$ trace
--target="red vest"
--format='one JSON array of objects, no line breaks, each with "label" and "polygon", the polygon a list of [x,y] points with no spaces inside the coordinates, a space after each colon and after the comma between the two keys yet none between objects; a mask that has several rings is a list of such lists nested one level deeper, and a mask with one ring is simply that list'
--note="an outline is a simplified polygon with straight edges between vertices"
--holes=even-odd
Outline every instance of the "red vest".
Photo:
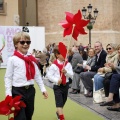
[{"label": "red vest", "polygon": [[[65,62],[65,66],[64,64],[59,64],[57,60],[56,60],[52,63],[55,64],[59,69],[60,74],[62,81],[62,83],[60,83],[65,85],[66,83],[66,76],[60,71],[64,68],[62,67],[65,67],[68,62],[68,61]],[[61,77],[61,75],[62,75],[62,76]]]}]

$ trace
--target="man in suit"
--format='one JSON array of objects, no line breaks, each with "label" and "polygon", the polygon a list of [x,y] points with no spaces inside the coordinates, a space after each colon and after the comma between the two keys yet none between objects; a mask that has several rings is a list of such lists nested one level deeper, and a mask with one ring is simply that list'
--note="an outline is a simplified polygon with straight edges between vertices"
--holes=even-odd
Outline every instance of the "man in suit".
[{"label": "man in suit", "polygon": [[95,41],[94,48],[96,53],[95,64],[95,65],[90,67],[89,65],[86,65],[85,69],[89,70],[88,71],[80,73],[80,79],[81,79],[84,86],[87,90],[88,91],[87,94],[84,95],[87,97],[92,97],[93,93],[93,80],[92,79],[97,72],[98,69],[104,66],[104,65],[106,61],[105,62],[106,56],[107,54],[105,50],[103,50],[102,43],[98,41],[96,43]]}]

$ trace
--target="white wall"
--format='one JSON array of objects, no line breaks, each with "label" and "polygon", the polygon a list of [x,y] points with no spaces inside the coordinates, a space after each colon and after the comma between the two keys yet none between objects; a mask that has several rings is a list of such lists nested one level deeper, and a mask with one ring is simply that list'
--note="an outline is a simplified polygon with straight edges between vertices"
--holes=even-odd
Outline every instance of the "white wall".
[{"label": "white wall", "polygon": [[[8,58],[13,55],[14,50],[13,41],[12,39],[15,33],[21,31],[22,29],[22,27],[20,26],[0,26],[0,50],[1,48],[3,43],[2,42],[2,38],[6,39],[5,40],[5,46],[3,50],[2,51],[3,63],[1,65],[2,68],[6,68]],[[29,28],[29,34],[31,38],[31,45],[29,51],[30,52],[32,52],[33,49],[39,50],[43,51],[43,50],[45,47],[45,28],[43,27],[30,27],[29,25],[28,30]]]}]

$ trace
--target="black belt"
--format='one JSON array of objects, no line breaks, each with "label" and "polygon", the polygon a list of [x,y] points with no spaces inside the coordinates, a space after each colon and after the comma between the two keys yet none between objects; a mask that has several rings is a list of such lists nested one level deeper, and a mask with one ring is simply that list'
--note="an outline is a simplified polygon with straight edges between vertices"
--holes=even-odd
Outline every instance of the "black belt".
[{"label": "black belt", "polygon": [[61,84],[56,86],[65,86],[69,84],[68,81],[66,84]]},{"label": "black belt", "polygon": [[27,86],[19,87],[14,87],[13,85],[13,88],[21,88],[28,89],[34,87],[34,85],[25,85]]}]

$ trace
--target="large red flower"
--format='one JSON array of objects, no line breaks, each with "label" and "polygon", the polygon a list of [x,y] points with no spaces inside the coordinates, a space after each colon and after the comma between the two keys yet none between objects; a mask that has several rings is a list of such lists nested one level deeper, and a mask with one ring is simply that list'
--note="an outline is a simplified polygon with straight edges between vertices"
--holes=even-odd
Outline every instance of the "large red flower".
[{"label": "large red flower", "polygon": [[22,101],[20,101],[21,97],[22,96],[17,96],[13,98],[11,97],[13,96],[8,96],[10,95],[6,96],[5,101],[4,99],[1,103],[0,101],[0,114],[4,115],[8,115],[12,113],[14,113],[14,115],[15,117],[21,108],[22,107],[26,107],[25,103]]},{"label": "large red flower", "polygon": [[66,35],[70,35],[72,31],[73,27],[73,19],[74,15],[72,13],[66,12],[65,11],[66,16],[66,20],[61,21],[59,24],[60,25],[64,28],[64,32],[63,36],[65,37]]},{"label": "large red flower", "polygon": [[60,25],[64,28],[64,32],[63,36],[66,37],[64,36],[72,34],[72,36],[76,41],[79,34],[87,34],[84,29],[83,27],[85,27],[89,22],[89,20],[86,20],[82,19],[82,15],[80,11],[80,10],[77,11],[79,12],[74,15],[73,14],[69,12],[65,12],[66,16],[66,20],[61,21],[59,24]]}]

